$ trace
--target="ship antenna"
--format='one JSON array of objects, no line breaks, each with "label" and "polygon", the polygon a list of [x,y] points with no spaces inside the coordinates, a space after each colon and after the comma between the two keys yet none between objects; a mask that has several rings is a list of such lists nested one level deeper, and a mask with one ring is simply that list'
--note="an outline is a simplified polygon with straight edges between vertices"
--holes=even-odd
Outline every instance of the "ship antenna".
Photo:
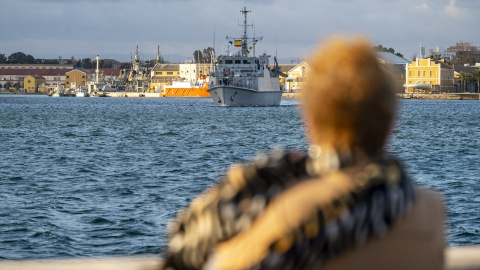
[{"label": "ship antenna", "polygon": [[213,29],[214,27],[213,36],[213,52],[211,54],[211,60],[210,58],[212,70],[215,72],[215,66],[214,62],[216,58],[215,55],[215,21],[214,19],[214,23],[213,27],[214,25]]},{"label": "ship antenna", "polygon": [[252,11],[248,11],[246,8],[246,2],[245,5],[243,9],[242,8],[241,13],[243,13],[244,17],[244,25],[243,23],[244,32],[242,38],[242,55],[245,56],[247,55],[248,44],[247,27],[251,25],[248,25],[247,22],[247,14]]},{"label": "ship antenna", "polygon": [[275,48],[276,49],[275,52],[275,57],[279,56],[277,55],[278,47],[277,49],[278,45],[278,38],[276,34]]}]

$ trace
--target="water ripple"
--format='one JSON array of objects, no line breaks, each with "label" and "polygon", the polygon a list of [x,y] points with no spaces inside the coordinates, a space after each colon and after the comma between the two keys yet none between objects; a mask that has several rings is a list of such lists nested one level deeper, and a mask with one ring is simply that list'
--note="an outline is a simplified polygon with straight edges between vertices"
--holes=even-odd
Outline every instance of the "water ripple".
[{"label": "water ripple", "polygon": [[[193,198],[220,179],[230,164],[252,159],[256,153],[281,145],[287,148],[306,149],[300,116],[293,100],[282,101],[285,106],[262,108],[217,108],[207,99],[91,99],[29,97],[16,99],[0,99],[0,156],[0,181],[2,205],[0,209],[0,259],[35,259],[69,257],[157,254],[165,250],[166,225],[179,209],[186,206]],[[480,198],[478,156],[480,129],[478,124],[479,102],[459,101],[408,101],[400,103],[401,111],[387,150],[402,159],[416,182],[440,192],[445,197],[448,214],[449,245],[467,245],[480,244]]]}]

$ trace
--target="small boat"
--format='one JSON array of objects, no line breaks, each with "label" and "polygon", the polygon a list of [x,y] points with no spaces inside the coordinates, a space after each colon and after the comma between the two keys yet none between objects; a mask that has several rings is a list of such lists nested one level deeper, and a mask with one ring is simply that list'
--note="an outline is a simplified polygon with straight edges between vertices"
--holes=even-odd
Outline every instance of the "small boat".
[{"label": "small boat", "polygon": [[51,91],[48,95],[52,97],[60,97],[64,96],[64,91],[65,89],[58,85],[56,85]]},{"label": "small boat", "polygon": [[163,95],[165,97],[211,97],[207,90],[209,85],[209,79],[205,76],[200,76],[195,82],[187,81],[175,81],[170,85],[164,86]]},{"label": "small boat", "polygon": [[79,87],[76,92],[76,97],[88,97],[88,93],[85,91],[84,91],[83,87]]}]

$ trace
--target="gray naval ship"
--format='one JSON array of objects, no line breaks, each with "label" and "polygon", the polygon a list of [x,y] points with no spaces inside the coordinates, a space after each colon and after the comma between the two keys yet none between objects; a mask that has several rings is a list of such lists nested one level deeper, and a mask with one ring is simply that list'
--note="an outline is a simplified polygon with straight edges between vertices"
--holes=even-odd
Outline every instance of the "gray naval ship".
[{"label": "gray naval ship", "polygon": [[216,61],[210,76],[210,83],[208,91],[212,98],[215,106],[277,106],[280,104],[282,93],[279,82],[279,76],[281,73],[275,56],[274,60],[275,64],[273,68],[269,68],[269,55],[265,54],[259,56],[255,56],[255,45],[263,37],[257,37],[249,38],[247,35],[247,27],[252,25],[247,25],[247,14],[252,11],[247,11],[245,7],[240,12],[244,15],[243,34],[241,38],[227,37],[228,42],[236,47],[241,47],[241,50],[234,54],[229,52],[225,55],[220,55]]}]

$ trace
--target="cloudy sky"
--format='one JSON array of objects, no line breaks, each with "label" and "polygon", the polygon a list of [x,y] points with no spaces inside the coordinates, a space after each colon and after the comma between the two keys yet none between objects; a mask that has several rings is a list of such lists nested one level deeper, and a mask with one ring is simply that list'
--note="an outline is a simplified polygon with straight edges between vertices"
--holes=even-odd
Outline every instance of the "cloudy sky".
[{"label": "cloudy sky", "polygon": [[167,59],[173,55],[192,57],[193,51],[213,45],[215,32],[215,46],[217,53],[227,49],[226,35],[239,36],[243,30],[237,25],[241,19],[240,11],[246,3],[250,19],[255,27],[248,30],[264,37],[258,45],[257,52],[265,52],[274,55],[276,51],[279,58],[295,57],[302,58],[309,55],[321,41],[334,34],[363,34],[370,38],[374,44],[391,47],[408,58],[419,51],[419,42],[429,50],[439,46],[447,47],[458,42],[470,42],[480,47],[480,0],[300,0],[296,1],[284,0],[134,0],[0,0],[0,53],[7,55],[19,51],[32,55],[36,58],[68,58],[72,55],[76,58],[91,57],[98,54],[102,57],[128,61],[138,42],[141,60],[154,59],[159,44],[162,56]]}]

